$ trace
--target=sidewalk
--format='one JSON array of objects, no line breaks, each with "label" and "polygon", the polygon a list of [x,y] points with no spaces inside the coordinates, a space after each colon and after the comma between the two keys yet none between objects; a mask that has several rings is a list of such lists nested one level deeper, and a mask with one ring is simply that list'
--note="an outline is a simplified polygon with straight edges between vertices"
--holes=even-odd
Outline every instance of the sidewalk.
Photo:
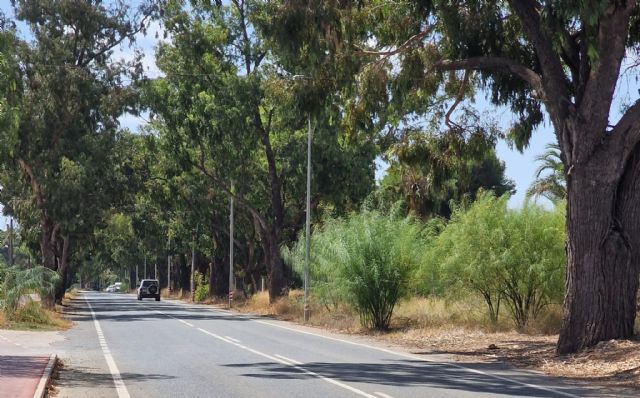
[{"label": "sidewalk", "polygon": [[[34,397],[41,398],[45,392],[46,382],[50,374],[50,368],[53,364],[51,353],[50,343],[60,339],[56,332],[42,332],[22,331],[0,330],[0,398],[30,398]],[[46,369],[48,374],[44,373]]]}]

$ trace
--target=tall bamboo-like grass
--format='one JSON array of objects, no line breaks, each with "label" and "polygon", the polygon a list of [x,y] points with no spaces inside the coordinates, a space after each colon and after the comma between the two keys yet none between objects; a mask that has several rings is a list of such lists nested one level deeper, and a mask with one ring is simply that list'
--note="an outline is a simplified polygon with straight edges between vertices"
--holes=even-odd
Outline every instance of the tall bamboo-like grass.
[{"label": "tall bamboo-like grass", "polygon": [[0,295],[2,299],[2,308],[7,317],[11,318],[17,311],[20,299],[31,293],[36,293],[43,297],[53,292],[57,283],[59,283],[60,278],[57,273],[42,266],[38,266],[24,269],[16,266],[8,267],[3,269],[1,278],[3,279],[2,288]]},{"label": "tall bamboo-like grass", "polygon": [[[315,297],[319,298],[328,309],[335,308],[342,302],[350,304],[359,314],[361,323],[364,327],[382,330],[388,329],[394,307],[399,299],[408,293],[410,277],[417,267],[426,243],[423,234],[423,226],[411,219],[400,219],[370,211],[366,211],[341,219],[327,220],[322,227],[316,230],[312,236],[311,287]],[[297,245],[290,251],[285,250],[284,257],[301,274],[304,263],[304,239],[300,239]]]}]

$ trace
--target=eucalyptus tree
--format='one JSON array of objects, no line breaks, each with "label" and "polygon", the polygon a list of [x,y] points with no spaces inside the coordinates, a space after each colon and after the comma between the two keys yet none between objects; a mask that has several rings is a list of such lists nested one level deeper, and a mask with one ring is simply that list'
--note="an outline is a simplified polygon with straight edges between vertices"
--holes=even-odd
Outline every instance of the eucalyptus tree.
[{"label": "eucalyptus tree", "polygon": [[[373,1],[324,2],[311,1],[271,3],[276,17],[270,28],[274,38],[289,35],[283,46],[307,58],[318,66],[333,63],[355,65],[361,80],[374,75],[381,94],[400,86],[409,99],[428,105],[438,93],[455,87],[465,95],[480,87],[485,90],[491,103],[509,107],[516,116],[508,134],[518,149],[525,148],[534,130],[543,120],[545,112],[555,131],[567,177],[567,285],[562,328],[558,344],[558,353],[572,352],[606,339],[631,337],[636,315],[635,304],[640,268],[640,219],[638,182],[640,178],[640,102],[634,97],[625,105],[620,118],[613,111],[614,93],[625,63],[634,70],[640,35],[640,5],[633,0],[556,2],[532,0],[488,1],[474,0],[453,2],[444,0],[403,2]],[[445,111],[443,116],[450,121],[454,112]],[[450,110],[460,104],[456,97]]]},{"label": "eucalyptus tree", "polygon": [[387,173],[381,182],[379,189],[395,192],[394,197],[406,201],[407,209],[424,219],[436,216],[449,218],[452,210],[450,206],[452,202],[473,201],[479,190],[492,191],[497,195],[513,192],[515,187],[504,175],[505,165],[496,156],[493,141],[483,139],[478,142],[466,142],[456,133],[445,133],[437,134],[415,131],[408,134],[399,142],[393,145],[387,152],[386,157],[389,162]]},{"label": "eucalyptus tree", "polygon": [[[38,229],[42,262],[45,267],[60,272],[64,282],[69,258],[78,240],[92,232],[102,210],[109,207],[113,187],[109,183],[111,152],[117,139],[118,117],[133,105],[136,91],[128,83],[139,78],[141,71],[138,55],[133,61],[115,60],[112,55],[117,46],[132,41],[135,35],[145,29],[145,16],[154,8],[143,5],[137,15],[122,1],[114,1],[108,6],[99,1],[12,0],[17,19],[24,22],[30,31],[31,40],[18,43],[18,52],[20,81],[23,91],[16,133],[1,132],[4,150],[7,155],[2,158],[4,177],[3,196],[13,201],[21,201],[22,207],[12,207],[21,224]],[[55,296],[62,297],[59,290]]]},{"label": "eucalyptus tree", "polygon": [[[183,167],[197,170],[207,177],[215,190],[230,197],[249,215],[247,231],[254,227],[254,241],[260,241],[269,277],[269,293],[272,301],[282,294],[286,286],[286,277],[280,251],[282,244],[293,239],[303,220],[304,159],[308,114],[304,113],[301,98],[307,97],[315,82],[294,81],[292,71],[284,69],[272,55],[253,23],[268,16],[262,12],[258,2],[238,0],[225,5],[194,1],[187,7],[183,1],[169,1],[164,5],[163,22],[173,41],[160,45],[156,62],[167,76],[152,83],[148,96],[151,110],[159,116],[173,154]],[[337,136],[340,114],[336,106],[322,109],[317,115],[315,142],[319,147],[315,152],[314,163],[323,165],[314,172],[314,204],[329,202],[342,209],[360,201],[372,186],[375,149],[372,145],[358,146],[350,145],[350,138]]]}]

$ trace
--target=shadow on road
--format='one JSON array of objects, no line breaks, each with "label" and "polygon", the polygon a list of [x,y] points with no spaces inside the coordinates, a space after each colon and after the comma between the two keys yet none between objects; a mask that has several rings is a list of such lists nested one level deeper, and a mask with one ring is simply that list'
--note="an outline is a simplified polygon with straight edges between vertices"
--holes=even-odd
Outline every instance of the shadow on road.
[{"label": "shadow on road", "polygon": [[[444,363],[431,363],[415,360],[393,360],[386,364],[374,363],[337,363],[315,362],[306,363],[298,367],[326,377],[348,383],[367,383],[398,387],[406,387],[417,386],[481,393],[504,394],[526,397],[557,397],[561,395],[553,391],[547,391],[515,383],[478,373],[472,372],[466,369]],[[225,366],[239,368],[258,368],[260,372],[245,373],[244,376],[249,377],[276,379],[312,379],[316,377],[293,367],[270,362],[262,362],[250,364],[229,364]],[[534,375],[528,376],[518,376],[518,382],[533,385],[541,385],[541,378]],[[599,394],[590,395],[591,391],[580,390],[579,397],[595,397]],[[557,390],[576,394],[571,387],[553,388]],[[477,364],[474,369],[481,371],[483,366],[490,370],[491,364]]]},{"label": "shadow on road", "polygon": [[[94,389],[107,387],[108,388],[115,388],[111,373],[96,372],[95,369],[76,367],[78,368],[64,366],[60,374],[60,378],[56,382],[56,388],[87,388]],[[174,379],[174,376],[155,374],[121,373],[120,375],[123,381],[127,384],[149,381],[160,380]]]},{"label": "shadow on road", "polygon": [[[98,320],[109,320],[126,322],[158,320],[167,318],[166,314],[170,315],[175,318],[187,321],[210,320],[245,321],[256,319],[262,319],[258,317],[227,315],[221,312],[212,312],[209,308],[203,309],[162,304],[162,302],[148,301],[139,302],[135,297],[123,296],[110,298],[108,294],[100,294],[99,298],[91,297],[87,298]],[[85,300],[76,298],[68,301],[65,313],[73,317],[73,321],[82,321],[93,320]],[[156,312],[161,310],[164,314]]]},{"label": "shadow on road", "polygon": [[13,355],[0,355],[0,377],[21,378],[34,378],[39,379],[50,357],[37,357]]}]

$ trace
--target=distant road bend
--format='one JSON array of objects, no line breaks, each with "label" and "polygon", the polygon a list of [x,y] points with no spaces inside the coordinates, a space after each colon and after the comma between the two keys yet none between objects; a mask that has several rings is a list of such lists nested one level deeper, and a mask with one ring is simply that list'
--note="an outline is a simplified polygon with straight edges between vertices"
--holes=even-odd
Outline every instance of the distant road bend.
[{"label": "distant road bend", "polygon": [[134,296],[91,292],[83,292],[75,301],[72,316],[77,325],[66,333],[68,338],[59,347],[64,366],[57,384],[59,397],[252,397],[267,398],[300,397],[308,398],[345,397],[392,398],[447,397],[573,397],[602,396],[595,391],[579,388],[542,375],[513,370],[497,364],[459,364],[432,360],[427,356],[392,350],[358,338],[344,337],[282,322],[247,316],[176,302],[137,301]]}]

